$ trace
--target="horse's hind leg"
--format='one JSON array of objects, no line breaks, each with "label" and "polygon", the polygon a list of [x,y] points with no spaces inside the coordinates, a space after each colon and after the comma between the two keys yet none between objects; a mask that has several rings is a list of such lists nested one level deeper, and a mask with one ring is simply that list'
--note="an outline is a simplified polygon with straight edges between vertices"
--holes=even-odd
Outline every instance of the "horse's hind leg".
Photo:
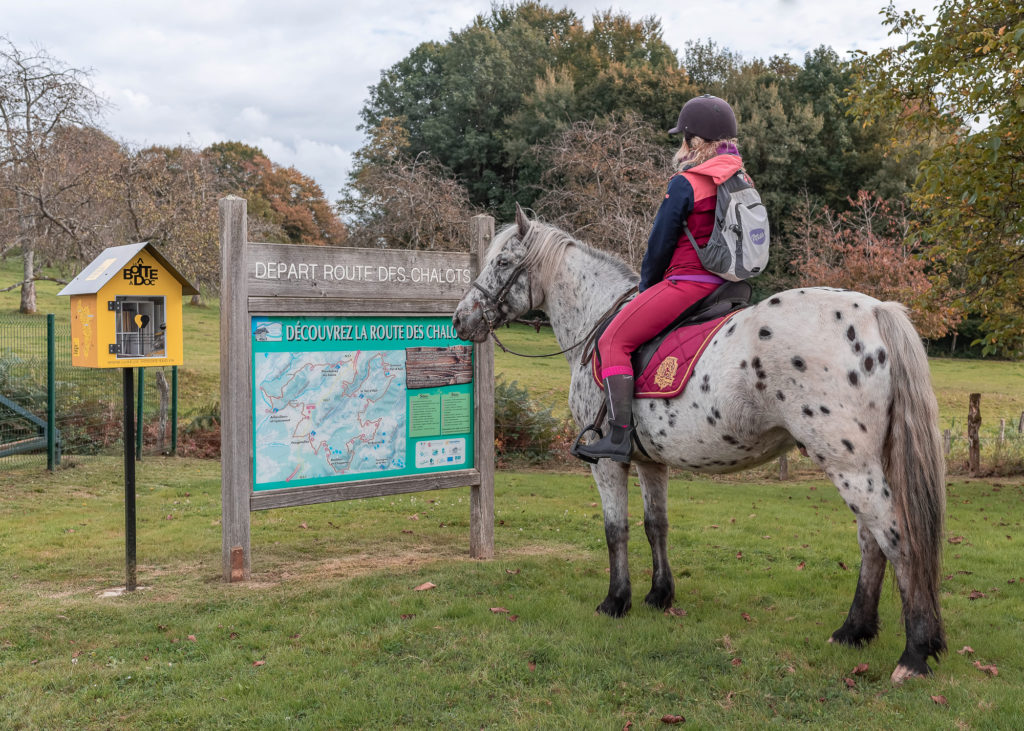
[{"label": "horse's hind leg", "polygon": [[674,597],[674,582],[668,560],[667,551],[668,520],[667,513],[667,469],[666,465],[647,463],[637,463],[637,467],[644,504],[644,527],[652,552],[653,566],[652,587],[645,599],[646,604],[659,609],[666,609],[671,607]]},{"label": "horse's hind leg", "polygon": [[858,519],[858,537],[862,558],[857,586],[851,607],[843,625],[832,634],[829,641],[854,646],[860,646],[869,642],[876,636],[879,628],[878,615],[878,604],[887,561],[884,553],[869,529],[865,525],[863,520]]},{"label": "horse's hind leg", "polygon": [[628,563],[628,542],[629,536],[628,513],[628,479],[629,465],[602,458],[591,469],[601,497],[609,559],[610,571],[609,589],[606,597],[596,609],[600,613],[619,618],[627,613],[631,606],[631,587]]}]

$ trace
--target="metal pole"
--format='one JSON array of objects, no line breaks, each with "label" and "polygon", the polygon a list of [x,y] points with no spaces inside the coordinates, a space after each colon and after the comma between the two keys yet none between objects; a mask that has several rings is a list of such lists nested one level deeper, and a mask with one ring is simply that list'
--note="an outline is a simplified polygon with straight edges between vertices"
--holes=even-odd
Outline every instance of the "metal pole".
[{"label": "metal pole", "polygon": [[136,590],[136,521],[135,498],[136,493],[135,472],[135,432],[133,402],[134,395],[133,368],[123,368],[124,446],[125,512],[125,547],[126,569],[126,590],[130,592]]},{"label": "metal pole", "polygon": [[171,403],[171,455],[177,456],[177,430],[178,408],[178,365],[172,366],[172,375],[171,384],[172,388]]},{"label": "metal pole", "polygon": [[137,413],[135,427],[136,431],[135,436],[135,459],[141,461],[143,448],[143,418],[144,396],[144,368],[138,368]]},{"label": "metal pole", "polygon": [[52,472],[56,464],[56,417],[55,413],[56,407],[55,384],[55,315],[51,313],[47,315],[47,430],[46,434],[47,440],[47,469]]}]

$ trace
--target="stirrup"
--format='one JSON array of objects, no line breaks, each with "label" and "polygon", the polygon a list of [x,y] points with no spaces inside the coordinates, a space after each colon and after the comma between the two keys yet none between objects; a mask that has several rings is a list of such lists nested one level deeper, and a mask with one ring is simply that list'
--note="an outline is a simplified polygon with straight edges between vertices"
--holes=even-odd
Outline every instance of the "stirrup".
[{"label": "stirrup", "polygon": [[591,464],[596,464],[599,460],[583,454],[578,450],[585,435],[589,432],[593,432],[597,434],[597,438],[602,439],[604,435],[600,428],[596,426],[597,425],[593,423],[583,428],[570,449],[570,454],[575,457]]}]

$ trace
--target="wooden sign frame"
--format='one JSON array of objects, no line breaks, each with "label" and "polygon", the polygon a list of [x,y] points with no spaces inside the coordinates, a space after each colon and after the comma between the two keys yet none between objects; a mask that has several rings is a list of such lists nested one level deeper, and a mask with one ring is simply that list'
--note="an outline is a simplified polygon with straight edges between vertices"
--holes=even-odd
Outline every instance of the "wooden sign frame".
[{"label": "wooden sign frame", "polygon": [[257,317],[317,316],[334,317],[450,316],[471,281],[476,277],[495,229],[492,217],[476,216],[470,221],[471,253],[325,247],[247,242],[247,200],[231,195],[219,201],[221,258],[221,449],[222,471],[222,557],[224,581],[247,580],[251,574],[250,521],[251,511],[455,487],[470,486],[470,556],[483,560],[494,556],[494,382],[493,343],[473,344],[473,464],[462,469],[394,477],[379,477],[261,492],[254,491],[252,318]]}]

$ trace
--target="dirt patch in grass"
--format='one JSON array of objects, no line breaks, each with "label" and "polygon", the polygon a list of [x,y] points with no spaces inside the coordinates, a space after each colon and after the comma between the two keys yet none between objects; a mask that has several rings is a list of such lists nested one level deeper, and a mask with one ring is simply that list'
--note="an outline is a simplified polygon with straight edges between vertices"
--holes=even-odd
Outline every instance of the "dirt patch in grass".
[{"label": "dirt patch in grass", "polygon": [[[250,580],[239,585],[253,590],[273,588],[283,583],[351,579],[385,571],[392,572],[413,573],[425,566],[442,561],[451,562],[473,562],[477,560],[469,557],[464,546],[456,545],[448,546],[424,543],[413,547],[404,547],[399,550],[383,547],[374,553],[362,552],[316,561],[304,561],[253,573]],[[490,564],[517,558],[555,556],[564,559],[584,558],[586,553],[573,546],[552,544],[531,544],[501,550]]]}]

